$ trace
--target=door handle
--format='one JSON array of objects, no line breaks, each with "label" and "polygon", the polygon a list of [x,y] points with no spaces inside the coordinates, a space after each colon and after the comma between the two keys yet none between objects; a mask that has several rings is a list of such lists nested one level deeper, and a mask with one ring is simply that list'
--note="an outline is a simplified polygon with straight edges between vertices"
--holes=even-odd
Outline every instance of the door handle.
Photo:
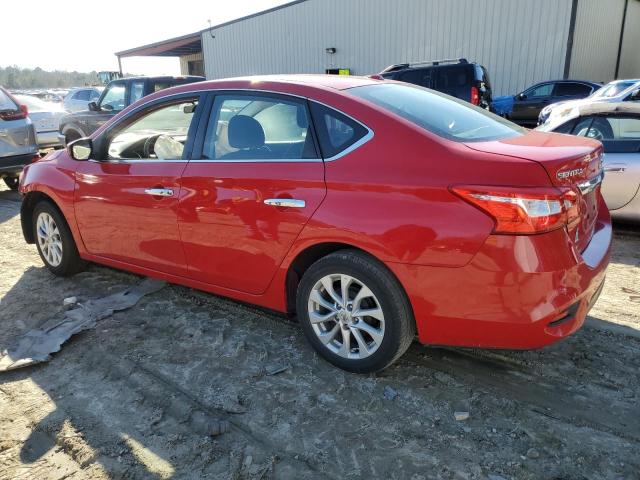
[{"label": "door handle", "polygon": [[145,189],[145,194],[156,196],[169,197],[173,196],[174,193],[172,189],[156,188],[152,188],[150,189]]},{"label": "door handle", "polygon": [[297,208],[305,208],[305,202],[304,200],[284,198],[276,198],[274,199],[265,199],[264,204],[278,207]]},{"label": "door handle", "polygon": [[606,172],[624,172],[626,169],[626,167],[624,167],[620,166],[620,167],[613,166],[611,167],[605,167],[604,170]]}]

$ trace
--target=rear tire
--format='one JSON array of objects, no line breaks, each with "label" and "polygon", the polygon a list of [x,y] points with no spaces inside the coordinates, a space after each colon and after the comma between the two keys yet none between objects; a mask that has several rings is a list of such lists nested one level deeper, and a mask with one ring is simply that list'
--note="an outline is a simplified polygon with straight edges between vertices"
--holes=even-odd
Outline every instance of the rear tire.
[{"label": "rear tire", "polygon": [[60,276],[69,276],[79,272],[87,265],[80,257],[76,245],[68,225],[66,221],[57,208],[47,201],[42,201],[36,205],[33,213],[32,222],[35,242],[40,256],[46,267],[54,274]]},{"label": "rear tire", "polygon": [[409,301],[399,282],[383,264],[368,255],[356,250],[343,250],[331,254],[315,262],[304,274],[297,290],[297,314],[307,340],[320,355],[335,366],[348,371],[358,373],[377,372],[391,365],[408,349],[415,335],[415,322]]},{"label": "rear tire", "polygon": [[13,191],[17,191],[19,186],[19,177],[15,176],[11,176],[9,177],[4,177],[3,180],[7,187]]}]

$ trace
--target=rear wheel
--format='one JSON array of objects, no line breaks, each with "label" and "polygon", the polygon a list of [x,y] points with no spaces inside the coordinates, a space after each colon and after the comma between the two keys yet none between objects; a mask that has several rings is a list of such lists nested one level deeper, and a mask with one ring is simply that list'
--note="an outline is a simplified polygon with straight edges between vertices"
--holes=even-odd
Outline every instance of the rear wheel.
[{"label": "rear wheel", "polygon": [[364,373],[379,371],[389,366],[406,351],[415,335],[415,323],[410,305],[401,286],[384,265],[367,255],[355,250],[344,250],[329,255],[317,261],[305,273],[298,288],[297,305],[298,317],[307,339],[319,354],[334,365],[351,372]]},{"label": "rear wheel", "polygon": [[59,212],[51,203],[45,201],[37,204],[34,210],[32,220],[36,243],[39,254],[46,267],[53,273],[60,276],[67,276],[75,274],[84,268],[85,263],[80,257],[76,245],[66,221]]},{"label": "rear wheel", "polygon": [[19,184],[19,177],[15,176],[8,176],[3,178],[4,183],[6,184],[8,188],[14,191],[18,190]]}]

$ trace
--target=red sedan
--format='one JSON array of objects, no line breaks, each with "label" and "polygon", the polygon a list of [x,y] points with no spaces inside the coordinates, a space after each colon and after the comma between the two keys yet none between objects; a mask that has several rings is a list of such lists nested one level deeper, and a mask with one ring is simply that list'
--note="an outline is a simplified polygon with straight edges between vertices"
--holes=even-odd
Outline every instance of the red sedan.
[{"label": "red sedan", "polygon": [[56,275],[73,275],[89,261],[163,279],[284,312],[296,313],[307,339],[323,358],[348,371],[367,372],[383,369],[401,356],[417,334],[420,343],[495,348],[535,349],[562,339],[579,329],[601,289],[609,257],[612,234],[609,214],[600,192],[602,146],[595,140],[528,131],[474,106],[439,93],[408,84],[354,77],[280,76],[211,81],[177,87],[146,97],[123,111],[92,135],[27,167],[21,179],[23,231],[27,242],[36,244],[43,262]]}]

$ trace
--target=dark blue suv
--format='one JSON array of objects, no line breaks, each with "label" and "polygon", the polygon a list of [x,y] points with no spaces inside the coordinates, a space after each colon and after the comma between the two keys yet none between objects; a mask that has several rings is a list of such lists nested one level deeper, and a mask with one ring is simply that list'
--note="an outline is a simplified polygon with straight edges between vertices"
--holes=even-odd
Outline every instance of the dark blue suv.
[{"label": "dark blue suv", "polygon": [[488,109],[492,101],[492,90],[486,67],[462,58],[461,59],[428,61],[424,62],[398,64],[388,67],[379,74],[384,78],[401,81],[414,84],[435,90],[469,102],[480,107]]}]

